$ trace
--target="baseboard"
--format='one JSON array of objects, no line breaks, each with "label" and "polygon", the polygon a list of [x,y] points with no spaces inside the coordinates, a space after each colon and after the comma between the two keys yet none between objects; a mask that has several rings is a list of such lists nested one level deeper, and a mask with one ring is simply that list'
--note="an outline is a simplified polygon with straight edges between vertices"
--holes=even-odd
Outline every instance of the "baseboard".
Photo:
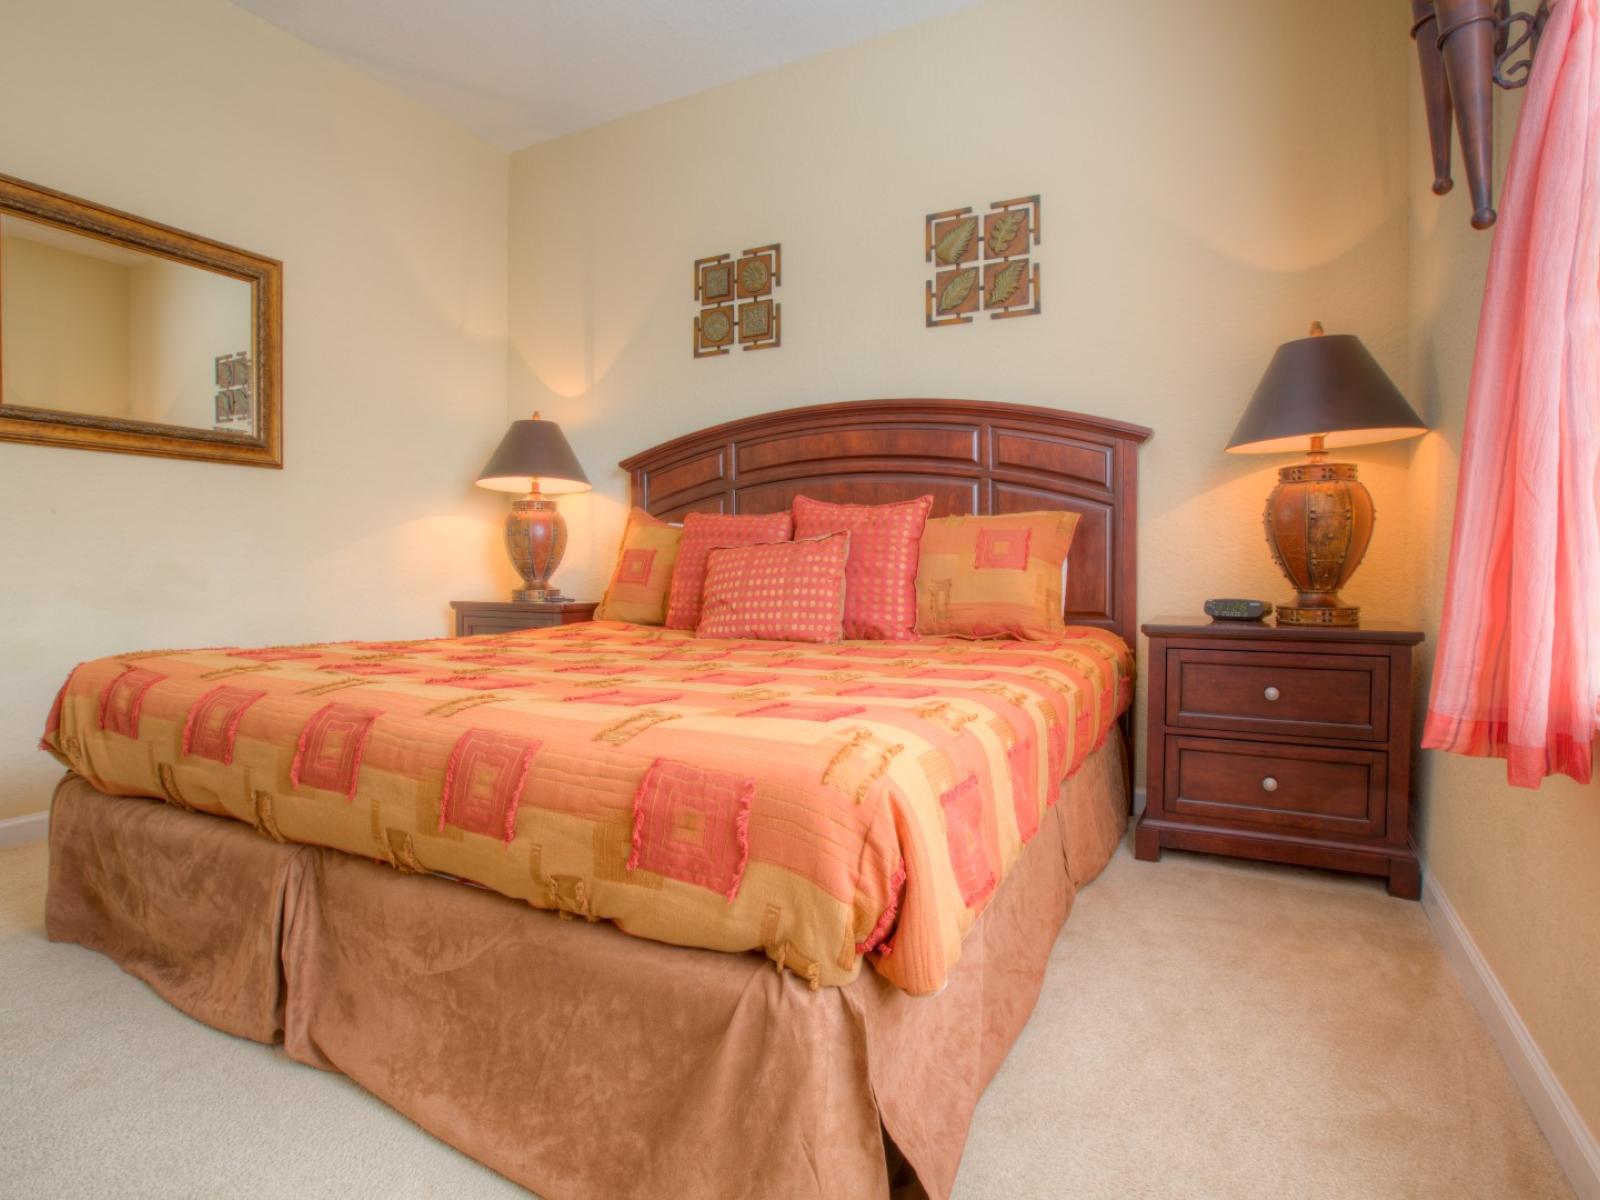
[{"label": "baseboard", "polygon": [[48,829],[48,812],[39,812],[0,820],[0,848],[7,848],[40,842],[46,840]]},{"label": "baseboard", "polygon": [[1147,802],[1147,792],[1145,787],[1138,786],[1133,789],[1133,814],[1136,816],[1143,813]]},{"label": "baseboard", "polygon": [[1580,1115],[1471,935],[1431,874],[1426,874],[1422,904],[1444,952],[1482,1018],[1580,1200],[1600,1200],[1600,1143]]}]

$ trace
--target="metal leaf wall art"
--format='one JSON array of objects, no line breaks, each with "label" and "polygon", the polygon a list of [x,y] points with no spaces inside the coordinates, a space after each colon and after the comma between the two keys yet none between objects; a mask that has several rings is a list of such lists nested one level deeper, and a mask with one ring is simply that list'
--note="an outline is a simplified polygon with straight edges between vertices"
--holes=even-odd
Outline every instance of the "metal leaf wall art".
[{"label": "metal leaf wall art", "polygon": [[938,262],[948,265],[961,261],[972,241],[977,229],[977,217],[970,217],[955,223],[940,238],[935,248],[935,257]]},{"label": "metal leaf wall art", "polygon": [[985,308],[993,309],[1007,302],[1017,291],[1024,271],[1027,266],[1026,260],[1018,260],[1006,264],[992,275],[988,288],[985,301]]},{"label": "metal leaf wall art", "polygon": [[941,312],[960,311],[976,283],[978,272],[977,268],[967,268],[951,274],[948,278],[948,282],[941,291],[938,307]]},{"label": "metal leaf wall art", "polygon": [[1041,269],[1035,257],[1040,240],[1040,197],[1036,195],[993,202],[986,213],[977,216],[971,207],[928,214],[925,218],[925,262],[932,265],[932,277],[925,282],[925,324],[931,328],[971,323],[976,312],[986,311],[993,320],[1039,314]]}]

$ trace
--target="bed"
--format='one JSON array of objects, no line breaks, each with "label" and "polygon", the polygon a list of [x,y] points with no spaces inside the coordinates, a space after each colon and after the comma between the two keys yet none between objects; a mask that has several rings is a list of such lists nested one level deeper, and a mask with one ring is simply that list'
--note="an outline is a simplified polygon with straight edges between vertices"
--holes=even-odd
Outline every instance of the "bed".
[{"label": "bed", "polygon": [[[437,1135],[546,1197],[948,1195],[974,1104],[1025,1022],[1072,895],[1105,866],[1127,819],[1137,449],[1148,430],[1053,410],[965,401],[870,401],[773,413],[692,434],[625,461],[635,503],[656,516],[785,509],[795,495],[867,504],[933,494],[935,515],[1068,508],[1081,514],[1065,585],[1067,635],[1053,643],[850,643],[821,647],[719,642],[613,622],[484,638],[130,654],[79,666],[51,714],[45,742],[73,766],[52,805],[49,935],[103,950],[192,1016],[354,1079]],[[760,778],[756,804],[651,810],[636,766],[672,754],[695,771],[675,792],[714,797],[728,780]],[[652,857],[651,821],[694,819],[711,832],[694,862]],[[985,816],[950,803],[959,782]],[[469,711],[477,742],[449,723]]]}]

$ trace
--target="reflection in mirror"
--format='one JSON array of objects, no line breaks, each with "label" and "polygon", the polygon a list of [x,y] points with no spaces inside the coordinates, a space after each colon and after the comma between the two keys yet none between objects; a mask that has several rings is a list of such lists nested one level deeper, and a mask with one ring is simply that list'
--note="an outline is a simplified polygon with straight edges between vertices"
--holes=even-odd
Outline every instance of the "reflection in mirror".
[{"label": "reflection in mirror", "polygon": [[0,403],[254,436],[253,301],[250,282],[7,213],[0,217]]}]

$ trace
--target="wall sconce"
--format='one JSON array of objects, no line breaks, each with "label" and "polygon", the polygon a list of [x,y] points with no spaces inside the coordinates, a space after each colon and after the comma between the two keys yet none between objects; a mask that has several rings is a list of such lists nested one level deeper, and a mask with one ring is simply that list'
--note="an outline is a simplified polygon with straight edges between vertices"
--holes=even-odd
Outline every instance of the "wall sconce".
[{"label": "wall sconce", "polygon": [[1540,34],[1549,16],[1550,0],[1542,0],[1535,12],[1512,12],[1509,0],[1410,0],[1413,21],[1411,34],[1417,45],[1434,167],[1433,191],[1440,196],[1452,189],[1450,135],[1453,111],[1473,204],[1472,227],[1483,230],[1493,225],[1497,215],[1493,205],[1493,86],[1510,90],[1527,85]]}]

